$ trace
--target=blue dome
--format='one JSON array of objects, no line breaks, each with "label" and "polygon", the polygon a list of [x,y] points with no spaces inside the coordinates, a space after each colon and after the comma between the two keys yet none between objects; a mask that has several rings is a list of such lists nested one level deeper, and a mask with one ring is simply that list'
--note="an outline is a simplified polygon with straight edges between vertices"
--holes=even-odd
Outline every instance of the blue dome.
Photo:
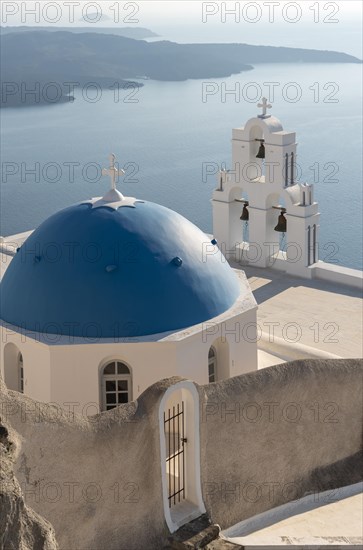
[{"label": "blue dome", "polygon": [[111,208],[104,206],[93,208],[91,204],[78,204],[60,211],[46,220],[25,242],[11,262],[1,283],[2,317],[7,323],[32,331],[43,333],[92,338],[135,337],[182,329],[210,319],[229,309],[239,296],[239,279],[220,253],[212,253],[209,238],[193,224],[177,213],[154,203],[140,202],[133,207]]}]

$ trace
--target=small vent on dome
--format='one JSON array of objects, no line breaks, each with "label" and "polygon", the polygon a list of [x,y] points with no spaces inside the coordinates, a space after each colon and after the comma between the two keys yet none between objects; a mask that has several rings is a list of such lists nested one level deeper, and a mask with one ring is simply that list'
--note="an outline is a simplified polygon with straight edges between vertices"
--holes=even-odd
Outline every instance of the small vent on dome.
[{"label": "small vent on dome", "polygon": [[177,267],[181,267],[183,262],[181,258],[179,257],[175,257],[172,261],[173,264]]},{"label": "small vent on dome", "polygon": [[110,273],[115,271],[119,268],[115,265],[107,265],[105,269],[107,273]]}]

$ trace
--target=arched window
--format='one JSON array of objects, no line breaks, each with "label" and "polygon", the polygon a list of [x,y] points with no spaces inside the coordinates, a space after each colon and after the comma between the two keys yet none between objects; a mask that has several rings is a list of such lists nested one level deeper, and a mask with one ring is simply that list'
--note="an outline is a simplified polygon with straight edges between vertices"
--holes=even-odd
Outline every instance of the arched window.
[{"label": "arched window", "polygon": [[110,410],[121,404],[127,403],[132,400],[132,389],[131,385],[132,379],[130,370],[127,365],[119,361],[111,361],[103,368],[102,377],[103,409],[104,411]]},{"label": "arched window", "polygon": [[5,345],[4,350],[4,381],[6,385],[9,390],[16,391],[24,393],[25,380],[24,377],[24,367],[23,356],[19,348],[14,344],[9,342]]},{"label": "arched window", "polygon": [[213,346],[209,349],[208,358],[208,371],[209,383],[215,382],[217,379],[217,357],[215,348]]},{"label": "arched window", "polygon": [[24,393],[24,372],[23,357],[21,353],[19,353],[18,360],[18,372],[19,388],[19,392]]}]

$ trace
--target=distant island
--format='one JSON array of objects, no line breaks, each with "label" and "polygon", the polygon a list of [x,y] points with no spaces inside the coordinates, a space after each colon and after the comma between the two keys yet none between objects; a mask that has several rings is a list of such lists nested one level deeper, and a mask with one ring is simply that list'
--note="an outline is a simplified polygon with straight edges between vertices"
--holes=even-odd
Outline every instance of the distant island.
[{"label": "distant island", "polygon": [[113,27],[115,26],[105,27],[97,26],[91,25],[93,26],[72,27],[44,26],[0,26],[0,34],[4,35],[17,32],[36,32],[40,31],[55,32],[89,33],[108,34],[141,40],[140,39],[156,38],[159,36],[149,29],[141,27]]},{"label": "distant island", "polygon": [[[97,30],[92,28],[92,32],[72,29],[72,32],[60,30],[32,30],[3,33],[1,37],[1,54],[2,80],[1,107],[8,107],[65,102],[71,100],[71,94],[67,92],[67,86],[70,82],[74,87],[92,83],[102,88],[106,88],[116,84],[120,86],[142,86],[131,79],[150,79],[164,81],[181,81],[189,79],[199,79],[222,78],[253,69],[257,63],[362,63],[357,57],[340,52],[265,46],[255,46],[244,44],[180,44],[168,41],[158,41],[150,42],[104,32],[104,27]],[[43,89],[52,83],[55,96],[50,99],[50,94],[22,94],[22,89],[36,87]],[[56,85],[60,91],[56,94]]]}]

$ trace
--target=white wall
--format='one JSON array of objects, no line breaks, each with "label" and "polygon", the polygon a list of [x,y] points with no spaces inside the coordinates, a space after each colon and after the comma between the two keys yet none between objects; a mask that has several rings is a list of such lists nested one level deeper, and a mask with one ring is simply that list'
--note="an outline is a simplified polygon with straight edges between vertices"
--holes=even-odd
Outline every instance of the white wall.
[{"label": "white wall", "polygon": [[[117,359],[127,364],[132,374],[133,399],[137,399],[144,390],[159,380],[177,375],[201,384],[208,384],[208,354],[210,346],[216,344],[219,378],[223,379],[257,369],[257,346],[253,336],[256,324],[256,308],[219,323],[205,323],[200,331],[178,341],[169,341],[108,344],[92,344],[88,345],[56,346],[51,349],[51,401],[61,404],[66,402],[79,403],[79,407],[83,408],[89,404],[89,410],[84,414],[95,414],[96,404],[102,408],[102,398],[100,386],[102,368],[109,361]],[[245,327],[251,325],[247,332],[249,341],[244,338]]]},{"label": "white wall", "polygon": [[363,285],[363,275],[362,271],[331,264],[320,261],[310,267],[315,278],[322,279],[328,281],[361,289]]},{"label": "white wall", "polygon": [[[257,306],[238,315],[236,315],[222,323],[214,324],[209,322],[205,323],[205,332],[199,337],[203,338],[204,348],[203,360],[205,365],[205,375],[203,383],[193,379],[199,383],[208,384],[208,354],[209,348],[213,345],[217,352],[217,362],[218,380],[229,378],[247,372],[257,370],[257,346],[256,337],[257,315]],[[194,350],[190,347],[190,356]]]},{"label": "white wall", "polygon": [[21,352],[17,346],[13,343],[8,342],[4,347],[4,356],[3,377],[6,384],[9,389],[19,391],[20,384],[19,369],[19,356]]},{"label": "white wall", "polygon": [[51,391],[52,401],[57,402],[61,405],[65,402],[79,403],[78,407],[89,410],[82,413],[91,415],[96,413],[96,405],[102,408],[101,381],[101,371],[108,362],[116,359],[128,365],[132,374],[132,399],[137,399],[145,389],[160,379],[174,376],[176,372],[175,365],[175,343],[141,343],[105,344],[99,344],[64,346],[54,347],[51,351]]},{"label": "white wall", "polygon": [[49,348],[43,344],[33,339],[10,330],[5,327],[1,327],[1,348],[0,353],[1,375],[6,383],[6,367],[9,363],[17,365],[17,358],[19,351],[23,357],[24,381],[24,393],[36,400],[47,402],[51,401],[50,384],[50,361]]},{"label": "white wall", "polygon": [[254,371],[258,369],[257,347],[257,338],[256,334],[257,320],[257,308],[246,312],[240,316],[237,327],[240,331],[235,333],[239,336],[232,338],[228,336],[230,347],[230,378],[244,373]]}]

